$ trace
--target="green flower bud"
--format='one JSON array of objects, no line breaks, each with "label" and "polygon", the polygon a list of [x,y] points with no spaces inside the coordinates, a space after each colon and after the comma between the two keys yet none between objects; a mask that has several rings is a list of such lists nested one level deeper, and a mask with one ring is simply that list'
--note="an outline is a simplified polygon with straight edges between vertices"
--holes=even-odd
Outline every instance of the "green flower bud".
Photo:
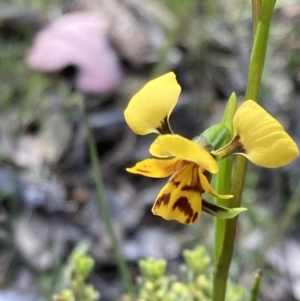
[{"label": "green flower bud", "polygon": [[174,284],[173,282],[172,289],[177,295],[181,295],[185,293],[187,291],[187,287],[182,283],[178,282],[175,282]]},{"label": "green flower bud", "polygon": [[75,301],[75,297],[73,291],[70,289],[64,289],[61,293],[59,297],[62,298],[59,300],[68,301]]},{"label": "green flower bud", "polygon": [[150,258],[148,259],[139,261],[139,265],[142,275],[146,278],[150,278],[150,279],[162,277],[165,274],[167,263],[165,260],[156,260],[152,258]]},{"label": "green flower bud", "polygon": [[100,297],[100,293],[95,289],[93,285],[89,284],[90,285],[85,285],[85,293],[87,297],[87,301],[95,301],[99,299]]},{"label": "green flower bud", "polygon": [[204,275],[201,275],[197,277],[196,282],[197,287],[201,288],[200,289],[206,297],[210,297],[211,296],[212,288],[212,281],[209,279]]},{"label": "green flower bud", "polygon": [[184,258],[188,268],[195,272],[196,274],[200,274],[204,272],[205,270],[209,265],[211,261],[211,259],[208,255],[205,248],[203,246],[199,246],[193,250],[184,250],[183,253]]},{"label": "green flower bud", "polygon": [[153,282],[149,281],[146,281],[144,284],[143,288],[148,292],[153,292],[155,290],[155,286]]},{"label": "green flower bud", "polygon": [[163,300],[166,293],[165,290],[159,289],[161,290],[159,290],[155,292],[155,296],[157,300]]},{"label": "green flower bud", "polygon": [[90,274],[94,266],[95,262],[95,260],[91,257],[84,254],[78,252],[74,252],[72,256],[72,263],[76,272],[81,275],[82,275],[83,279],[86,279]]}]

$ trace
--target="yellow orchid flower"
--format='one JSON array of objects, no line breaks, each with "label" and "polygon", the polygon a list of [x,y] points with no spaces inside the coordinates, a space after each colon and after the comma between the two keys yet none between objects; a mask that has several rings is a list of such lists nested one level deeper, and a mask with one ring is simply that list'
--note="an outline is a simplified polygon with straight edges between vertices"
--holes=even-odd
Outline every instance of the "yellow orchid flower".
[{"label": "yellow orchid flower", "polygon": [[234,137],[231,142],[222,148],[213,152],[212,153],[217,160],[219,160],[233,154],[239,154],[243,155],[254,164],[264,167],[271,168],[279,167],[288,164],[294,159],[299,156],[299,149],[294,141],[285,131],[281,124],[268,113],[258,104],[252,100],[247,100],[238,108],[233,119],[234,133]]},{"label": "yellow orchid flower", "polygon": [[[169,117],[177,102],[181,89],[176,80],[175,74],[170,72],[147,83],[139,92],[134,95],[124,113],[126,122],[134,132],[141,135],[145,135],[153,132],[161,134],[152,144],[150,148],[150,153],[157,158],[147,159],[137,163],[134,167],[126,169],[127,171],[133,173],[155,178],[161,178],[173,175],[160,192],[154,204],[152,211],[154,214],[159,215],[168,220],[173,219],[183,223],[190,224],[194,222],[200,217],[202,204],[201,192],[207,192],[215,196],[223,198],[231,198],[232,196],[225,195],[225,196],[218,195],[211,186],[207,177],[210,173],[215,174],[218,170],[217,163],[210,153],[195,141],[191,141],[178,135],[173,134],[169,124]],[[227,208],[217,207],[211,209],[210,204],[204,201],[206,205],[203,209],[212,213],[219,211],[219,215]]]}]

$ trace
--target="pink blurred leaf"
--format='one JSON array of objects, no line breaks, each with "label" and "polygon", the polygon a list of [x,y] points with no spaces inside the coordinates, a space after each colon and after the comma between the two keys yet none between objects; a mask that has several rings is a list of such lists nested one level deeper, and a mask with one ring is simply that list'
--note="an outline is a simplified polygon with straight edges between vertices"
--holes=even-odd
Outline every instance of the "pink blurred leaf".
[{"label": "pink blurred leaf", "polygon": [[34,69],[47,72],[55,72],[63,69],[71,65],[77,66],[78,70],[75,80],[75,87],[84,92],[95,93],[107,93],[115,90],[121,82],[122,74],[121,67],[116,53],[110,44],[108,36],[109,23],[103,15],[87,12],[79,12],[65,15],[51,23],[39,32],[36,37],[34,43],[27,56],[26,61],[29,66]]}]

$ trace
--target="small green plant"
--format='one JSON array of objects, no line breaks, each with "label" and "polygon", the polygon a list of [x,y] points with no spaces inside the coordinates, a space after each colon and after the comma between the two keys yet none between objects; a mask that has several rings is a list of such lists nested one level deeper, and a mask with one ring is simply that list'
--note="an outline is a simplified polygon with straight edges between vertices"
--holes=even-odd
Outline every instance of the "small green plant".
[{"label": "small green plant", "polygon": [[59,294],[54,295],[52,299],[54,301],[95,301],[100,299],[100,293],[95,289],[93,285],[87,283],[86,280],[90,275],[94,267],[95,262],[93,258],[85,254],[82,251],[76,250],[71,254],[69,262],[63,272],[62,282],[65,287],[61,290]]},{"label": "small green plant", "polygon": [[[181,268],[180,276],[166,275],[167,265],[167,261],[160,259],[155,259],[151,258],[139,261],[139,266],[141,273],[141,277],[139,280],[139,288],[137,296],[123,296],[122,301],[199,301],[212,301],[212,270],[213,272],[212,258],[208,253],[204,246],[199,246],[192,250],[184,250],[183,254],[184,262]],[[235,301],[241,301],[245,300],[246,293],[244,288],[228,280],[228,300]]]}]

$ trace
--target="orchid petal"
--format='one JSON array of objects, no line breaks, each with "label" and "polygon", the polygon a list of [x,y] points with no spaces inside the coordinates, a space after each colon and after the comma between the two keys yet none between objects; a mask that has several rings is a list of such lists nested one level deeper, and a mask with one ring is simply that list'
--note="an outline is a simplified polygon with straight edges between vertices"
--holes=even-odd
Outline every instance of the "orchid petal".
[{"label": "orchid petal", "polygon": [[215,173],[219,170],[216,162],[209,152],[200,145],[193,141],[187,139],[178,135],[163,135],[157,137],[150,147],[150,153],[154,156],[162,158],[173,156],[180,158],[188,162],[192,162],[197,165],[202,167],[211,173]]},{"label": "orchid petal", "polygon": [[145,135],[153,132],[163,134],[172,133],[168,123],[169,117],[174,108],[177,103],[181,89],[181,88],[177,82],[175,74],[172,72],[168,73],[150,81],[138,92],[131,99],[124,113],[126,122],[135,133],[141,135]]},{"label": "orchid petal", "polygon": [[180,165],[181,160],[178,158],[171,158],[173,159],[168,159],[164,160],[160,159],[146,159],[142,161],[136,163],[136,165],[130,168],[125,169],[130,173],[139,174],[147,177],[158,178],[162,178],[167,177],[173,174],[177,169],[181,167],[181,163]]},{"label": "orchid petal", "polygon": [[237,110],[233,120],[234,130],[235,128],[235,142],[237,139],[241,143],[242,149],[237,153],[239,153],[247,157],[251,162],[264,167],[279,167],[287,164],[297,157],[299,154],[299,149],[294,141],[286,132],[280,123],[255,102],[251,100],[247,100]]},{"label": "orchid petal", "polygon": [[167,220],[176,220],[185,224],[192,224],[200,217],[201,211],[201,199],[200,188],[201,188],[198,175],[198,168],[195,164],[187,163],[184,167],[177,171],[169,180],[160,192],[156,200],[152,209],[153,214],[158,215]]}]

